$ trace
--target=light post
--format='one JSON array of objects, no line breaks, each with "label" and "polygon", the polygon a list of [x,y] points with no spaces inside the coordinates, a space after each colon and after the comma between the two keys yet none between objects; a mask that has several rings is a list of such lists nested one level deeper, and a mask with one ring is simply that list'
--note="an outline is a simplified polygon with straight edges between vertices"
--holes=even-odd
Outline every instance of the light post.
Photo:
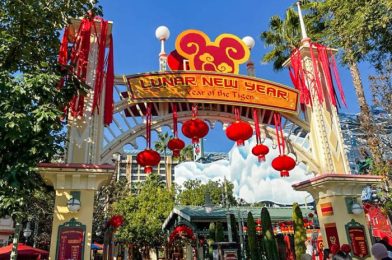
[{"label": "light post", "polygon": [[211,201],[210,193],[207,191],[205,194],[205,201],[204,206],[205,212],[209,214],[210,213],[212,212],[214,206],[212,202]]},{"label": "light post", "polygon": [[166,40],[168,40],[170,33],[169,29],[165,26],[160,26],[156,29],[155,34],[156,38],[161,42],[161,50],[159,54],[159,59],[160,71],[166,71],[167,67],[167,56],[165,52],[164,44]]},{"label": "light post", "polygon": [[238,207],[238,220],[239,226],[238,224],[239,230],[240,243],[241,251],[241,259],[246,259],[245,251],[244,246],[244,239],[243,228],[242,213],[240,209],[240,207]]},{"label": "light post", "polygon": [[28,221],[26,225],[26,227],[23,231],[23,235],[25,238],[25,244],[27,244],[28,238],[31,236],[32,232],[30,224],[30,221]]},{"label": "light post", "polygon": [[114,153],[112,156],[112,160],[115,165],[116,171],[116,181],[119,181],[121,172],[120,171],[121,158],[121,154],[119,153]]},{"label": "light post", "polygon": [[229,242],[233,242],[232,233],[231,221],[230,216],[230,207],[228,199],[227,188],[227,181],[225,177],[224,178],[224,197],[226,209],[227,224],[228,234],[228,238]]}]

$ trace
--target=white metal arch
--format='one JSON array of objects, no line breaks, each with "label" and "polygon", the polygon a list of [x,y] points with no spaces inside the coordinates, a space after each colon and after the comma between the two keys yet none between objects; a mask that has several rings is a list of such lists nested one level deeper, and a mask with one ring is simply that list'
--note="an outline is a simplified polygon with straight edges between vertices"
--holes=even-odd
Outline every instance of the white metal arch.
[{"label": "white metal arch", "polygon": [[[304,129],[286,118],[285,125],[288,147],[296,154],[298,162],[302,162],[308,166],[309,171],[318,172],[319,167],[312,157],[308,137],[308,130]],[[143,116],[138,118],[129,119],[134,121],[135,125],[125,130],[115,136],[112,141],[108,142],[101,154],[100,159],[101,163],[110,162],[112,158],[112,154],[118,152],[122,153],[123,145],[130,144],[137,149],[136,139],[139,137],[145,138],[145,126]],[[224,107],[223,111],[198,110],[198,116],[209,123],[210,127],[214,128],[217,122],[222,123],[224,130],[233,120],[233,113],[224,112],[228,110]],[[172,122],[172,114],[168,112],[168,103],[159,103],[159,105],[155,108],[159,116],[153,117],[152,130],[159,132],[162,127],[166,126],[171,128]],[[260,124],[260,127],[265,130],[266,136],[276,142],[275,130],[267,125]],[[178,111],[178,122],[181,123],[187,120],[191,119],[191,113],[188,111]],[[122,114],[121,117],[125,120],[127,119],[123,114],[125,109],[129,108],[122,106],[123,102],[121,105],[121,109],[116,108],[117,114]],[[251,116],[243,116],[241,120],[248,121],[251,125],[255,125]],[[289,130],[294,127],[300,130],[295,133]],[[207,106],[211,104],[203,104],[202,107]],[[271,122],[272,117],[267,120]],[[247,110],[246,115],[250,114]],[[261,112],[261,117],[263,116],[263,112]],[[245,106],[243,109],[247,109]]]}]

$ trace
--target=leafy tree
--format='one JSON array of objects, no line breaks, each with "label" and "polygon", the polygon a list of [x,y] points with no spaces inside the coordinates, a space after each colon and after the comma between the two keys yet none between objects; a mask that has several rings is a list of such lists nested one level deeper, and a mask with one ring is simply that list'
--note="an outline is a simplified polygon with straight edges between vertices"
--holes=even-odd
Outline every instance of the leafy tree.
[{"label": "leafy tree", "polygon": [[160,153],[163,153],[165,157],[167,155],[167,151],[168,147],[167,146],[169,141],[171,137],[172,136],[169,136],[168,132],[163,133],[162,132],[158,133],[158,139],[154,144],[155,150]]},{"label": "leafy tree", "polygon": [[121,214],[124,218],[124,224],[119,229],[117,233],[118,240],[130,243],[139,248],[144,250],[145,255],[148,253],[149,248],[164,244],[165,240],[165,237],[161,228],[164,221],[174,206],[174,190],[168,190],[160,180],[158,174],[151,174],[141,186],[138,194],[131,194],[125,198],[113,204],[113,210],[114,214]]},{"label": "leafy tree", "polygon": [[303,217],[302,212],[298,204],[299,203],[294,203],[293,206],[293,211],[292,216],[294,227],[294,239],[295,251],[296,259],[300,259],[302,254],[304,254],[306,249],[305,245],[306,237],[306,231],[304,227]]},{"label": "leafy tree", "polygon": [[[378,69],[377,74],[369,77],[373,98],[373,102],[377,107],[383,109],[387,114],[380,119],[381,122],[379,126],[377,133],[381,141],[381,145],[380,148],[385,159],[390,158],[392,151],[392,139],[391,134],[388,130],[388,128],[392,123],[392,61],[388,61],[383,64],[382,69]],[[378,165],[372,169],[373,173],[381,175],[384,177],[383,183],[378,187],[381,204],[391,219],[392,213],[392,193],[390,192],[392,184],[392,160],[387,161],[384,165]]]},{"label": "leafy tree", "polygon": [[293,8],[288,8],[286,11],[285,16],[283,20],[278,16],[271,16],[269,23],[269,30],[261,33],[261,38],[265,45],[274,49],[264,55],[262,59],[263,62],[273,62],[273,66],[274,70],[280,70],[283,68],[283,64],[290,56],[291,51],[299,46],[301,41],[301,36],[299,20],[298,15]]},{"label": "leafy tree", "polygon": [[[382,163],[379,147],[380,142],[375,134],[375,129],[371,119],[371,114],[365,98],[363,87],[357,62],[366,58],[370,59],[369,55],[378,58],[372,60],[379,60],[384,57],[389,57],[391,52],[390,42],[392,42],[390,31],[392,27],[392,18],[390,15],[392,8],[392,4],[386,0],[382,1],[350,0],[346,1],[334,0],[310,1],[306,0],[304,7],[308,12],[305,18],[309,35],[313,40],[322,42],[329,46],[342,49],[343,56],[342,62],[349,66],[353,81],[354,88],[357,96],[361,112],[361,126],[367,134],[368,145],[376,164]],[[266,61],[274,61],[274,68],[279,69],[288,56],[293,47],[297,45],[300,35],[298,23],[298,16],[295,11],[289,9],[286,13],[286,17],[283,21],[278,17],[271,18],[269,30],[262,33],[261,37],[267,45],[273,47],[273,50],[265,55],[263,59]],[[377,47],[382,44],[384,47]],[[380,43],[376,47],[375,43]]]},{"label": "leafy tree", "polygon": [[218,242],[224,242],[225,240],[224,236],[224,232],[222,222],[217,222],[215,225],[215,241]]},{"label": "leafy tree", "polygon": [[238,243],[240,242],[238,230],[239,227],[234,214],[230,214],[230,220],[232,231],[232,235],[233,241]]},{"label": "leafy tree", "polygon": [[181,162],[185,161],[189,161],[193,159],[193,148],[192,144],[190,144],[186,145],[180,152],[180,154],[179,161]]},{"label": "leafy tree", "polygon": [[0,165],[0,216],[9,215],[18,221],[25,219],[28,211],[27,199],[32,196],[34,190],[43,185],[35,170],[38,163],[44,161],[50,161],[54,155],[62,152],[64,137],[64,125],[61,121],[64,107],[80,87],[79,81],[70,74],[61,91],[56,87],[61,75],[71,73],[66,70],[60,72],[57,65],[57,56],[59,48],[59,40],[60,30],[66,26],[68,17],[79,17],[85,14],[92,6],[89,0],[63,1],[58,0],[50,1],[22,1],[5,0],[0,2],[0,97]]},{"label": "leafy tree", "polygon": [[92,231],[96,231],[92,235],[92,240],[99,243],[103,243],[104,235],[104,231],[107,221],[109,217],[109,213],[113,210],[113,203],[121,200],[126,198],[130,193],[130,189],[128,186],[127,180],[121,177],[119,181],[112,180],[109,185],[102,186],[97,193],[94,200],[93,225]]},{"label": "leafy tree", "polygon": [[207,242],[209,247],[208,250],[210,258],[211,260],[213,256],[213,248],[212,246],[216,239],[215,238],[215,223],[213,222],[211,222],[209,226],[208,235],[209,233]]},{"label": "leafy tree", "polygon": [[[218,181],[210,181],[206,184],[202,184],[200,180],[197,179],[193,180],[189,180],[185,181],[182,187],[180,187],[179,193],[177,196],[177,202],[182,205],[204,206],[205,195],[207,192],[210,194],[211,198],[213,204],[218,205],[222,203],[222,195],[224,194],[224,190],[223,183]],[[236,205],[236,199],[234,198],[233,191],[234,187],[233,183],[227,181],[227,195],[230,205]]]},{"label": "leafy tree", "polygon": [[344,64],[348,65],[353,81],[354,88],[357,96],[360,109],[360,118],[361,126],[367,136],[366,139],[376,165],[383,164],[382,156],[379,147],[380,141],[377,137],[375,128],[370,110],[365,98],[363,85],[357,63],[362,60],[370,60],[377,68],[385,58],[389,58],[392,52],[391,44],[392,38],[390,32],[392,28],[392,5],[391,1],[385,0],[378,1],[372,0],[350,0],[346,1],[336,0],[324,0],[322,1],[312,1],[305,6],[309,10],[311,15],[309,17],[314,24],[322,24],[324,29],[320,35],[320,39],[328,45],[333,47],[342,49],[342,60]]},{"label": "leafy tree", "polygon": [[266,253],[267,259],[279,259],[277,245],[274,235],[270,215],[267,208],[263,207],[261,211],[261,219],[263,234],[263,244],[264,244],[263,248],[264,248]]},{"label": "leafy tree", "polygon": [[257,242],[256,231],[256,227],[255,222],[253,216],[251,212],[249,212],[248,215],[247,219],[248,235],[248,248],[249,256],[251,260],[256,260],[260,259],[258,253]]}]

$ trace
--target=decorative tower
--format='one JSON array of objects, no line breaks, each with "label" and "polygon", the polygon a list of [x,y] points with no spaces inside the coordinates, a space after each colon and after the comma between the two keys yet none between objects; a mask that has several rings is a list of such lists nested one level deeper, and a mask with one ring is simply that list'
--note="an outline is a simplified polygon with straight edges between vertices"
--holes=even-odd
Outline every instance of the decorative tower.
[{"label": "decorative tower", "polygon": [[[370,259],[369,245],[370,241],[369,231],[367,227],[365,216],[361,207],[360,197],[362,190],[366,185],[380,182],[379,176],[359,176],[351,175],[349,164],[344,147],[344,143],[337,111],[337,93],[341,94],[342,103],[345,102],[335,66],[333,55],[337,51],[313,42],[308,38],[299,3],[297,2],[302,35],[302,43],[299,49],[295,50],[285,65],[290,67],[290,72],[295,86],[300,92],[302,109],[310,126],[310,140],[313,158],[317,162],[319,169],[315,178],[293,185],[294,189],[310,192],[316,202],[317,212],[324,243],[324,248],[330,248],[334,245],[350,244],[353,256]],[[332,75],[335,76],[339,91],[334,90]]]},{"label": "decorative tower", "polygon": [[[68,141],[66,145],[66,154],[65,163],[47,163],[39,165],[39,172],[46,183],[54,187],[56,193],[52,229],[50,252],[50,259],[90,259],[91,250],[92,228],[94,197],[97,190],[111,179],[115,170],[113,165],[98,165],[104,126],[112,121],[113,86],[114,74],[113,69],[112,23],[91,15],[83,19],[73,19],[65,31],[61,48],[59,61],[61,65],[73,66],[73,72],[88,89],[86,93],[77,93],[68,106]],[[71,55],[68,55],[69,43],[71,43]],[[105,56],[107,56],[107,68],[105,72]]]}]

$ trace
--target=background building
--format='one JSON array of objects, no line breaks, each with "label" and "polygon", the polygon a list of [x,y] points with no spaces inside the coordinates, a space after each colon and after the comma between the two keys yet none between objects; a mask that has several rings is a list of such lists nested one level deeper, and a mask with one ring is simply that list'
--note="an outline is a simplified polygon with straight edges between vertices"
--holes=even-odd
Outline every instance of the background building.
[{"label": "background building", "polygon": [[[144,168],[137,164],[136,158],[137,154],[136,152],[131,154],[121,155],[119,160],[117,160],[119,167],[116,168],[117,179],[122,178],[126,178],[130,186],[137,183],[145,181],[147,177],[147,173],[144,173]],[[178,164],[178,160],[173,160],[172,155],[164,156],[161,155],[161,160],[158,166],[153,167],[153,172],[158,173],[162,181],[166,183],[167,187],[171,187],[171,186],[175,179],[174,172],[174,167]]]},{"label": "background building", "polygon": [[[364,161],[369,154],[367,141],[365,137],[365,134],[360,127],[360,114],[350,114],[340,113],[339,115],[345,148],[346,149],[352,173],[358,173],[358,167],[360,162]],[[371,107],[371,112],[373,116],[373,121],[375,125],[376,133],[379,136],[381,144],[380,145],[383,149],[384,155],[383,153],[384,159],[388,160],[392,159],[392,116],[384,111],[375,107]]]}]

